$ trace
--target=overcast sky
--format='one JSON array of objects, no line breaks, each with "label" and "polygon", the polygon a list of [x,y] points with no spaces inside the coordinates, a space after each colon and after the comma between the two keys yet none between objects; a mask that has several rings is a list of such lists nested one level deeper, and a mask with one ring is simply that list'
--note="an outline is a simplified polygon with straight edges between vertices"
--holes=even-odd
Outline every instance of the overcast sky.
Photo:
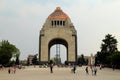
[{"label": "overcast sky", "polygon": [[118,43],[118,48],[120,51],[120,0],[0,0],[0,41],[3,40],[7,40],[11,43],[15,45],[16,45],[16,47],[20,49],[21,55],[20,53],[20,58],[21,60],[26,59],[29,54],[34,54],[38,53],[39,41],[39,33],[42,27],[45,22],[46,18],[55,10],[55,8],[59,6],[70,18],[75,27],[77,31],[78,41],[78,54],[90,55],[91,53],[96,54],[97,51],[100,51],[100,47],[102,42],[102,38],[103,40],[107,34],[112,34],[117,39]]}]

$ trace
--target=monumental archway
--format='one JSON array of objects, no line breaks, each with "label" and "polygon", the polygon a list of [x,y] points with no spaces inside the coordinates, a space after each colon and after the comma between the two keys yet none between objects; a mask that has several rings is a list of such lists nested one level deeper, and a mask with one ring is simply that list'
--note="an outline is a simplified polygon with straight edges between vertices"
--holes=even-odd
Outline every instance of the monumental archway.
[{"label": "monumental archway", "polygon": [[43,26],[41,30],[40,29],[39,45],[39,59],[40,63],[48,63],[50,60],[50,49],[52,45],[57,44],[61,44],[65,46],[67,50],[67,60],[69,63],[73,63],[76,62],[77,58],[77,34],[75,29],[72,23],[71,22],[70,18],[59,8],[61,7],[57,7],[54,12],[50,14],[46,20],[46,21]]}]

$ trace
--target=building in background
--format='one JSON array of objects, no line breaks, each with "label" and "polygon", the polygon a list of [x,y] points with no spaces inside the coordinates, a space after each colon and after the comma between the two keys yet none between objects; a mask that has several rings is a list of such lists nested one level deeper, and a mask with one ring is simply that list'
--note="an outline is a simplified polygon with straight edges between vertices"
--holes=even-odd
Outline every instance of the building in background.
[{"label": "building in background", "polygon": [[32,65],[33,64],[32,61],[34,57],[34,55],[28,55],[27,61],[28,65]]},{"label": "building in background", "polygon": [[[85,64],[87,65],[95,65],[95,55],[94,57],[92,53],[90,56],[84,56]],[[82,56],[78,56],[78,58],[80,57]],[[87,63],[88,64],[86,64],[86,63]]]}]

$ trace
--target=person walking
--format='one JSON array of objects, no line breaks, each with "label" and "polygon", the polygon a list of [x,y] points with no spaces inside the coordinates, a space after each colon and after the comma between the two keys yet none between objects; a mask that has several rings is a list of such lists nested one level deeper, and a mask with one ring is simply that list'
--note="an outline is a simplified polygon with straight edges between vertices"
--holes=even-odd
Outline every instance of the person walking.
[{"label": "person walking", "polygon": [[13,70],[14,75],[16,72],[16,67],[14,65]]},{"label": "person walking", "polygon": [[9,75],[11,72],[11,68],[9,66],[8,71]]},{"label": "person walking", "polygon": [[102,64],[100,64],[99,68],[100,66],[100,71],[102,68]]},{"label": "person walking", "polygon": [[86,74],[89,74],[88,69],[88,67],[85,68]]},{"label": "person walking", "polygon": [[75,74],[76,70],[76,65],[74,65],[73,67],[73,71]]},{"label": "person walking", "polygon": [[94,70],[94,75],[97,75],[97,69],[95,65]]},{"label": "person walking", "polygon": [[53,73],[53,64],[50,64],[50,72]]}]

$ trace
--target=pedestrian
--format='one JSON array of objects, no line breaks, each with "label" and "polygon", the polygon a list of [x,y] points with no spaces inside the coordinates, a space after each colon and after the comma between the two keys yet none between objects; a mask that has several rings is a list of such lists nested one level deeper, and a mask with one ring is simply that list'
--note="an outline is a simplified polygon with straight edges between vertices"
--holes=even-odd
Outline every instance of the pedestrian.
[{"label": "pedestrian", "polygon": [[14,75],[16,72],[16,67],[14,65],[13,70]]},{"label": "pedestrian", "polygon": [[93,67],[90,67],[91,71],[91,74],[94,75],[94,72]]},{"label": "pedestrian", "polygon": [[97,75],[97,69],[98,68],[94,67],[94,75]]},{"label": "pedestrian", "polygon": [[11,68],[9,66],[8,71],[9,75],[11,72]]},{"label": "pedestrian", "polygon": [[53,64],[50,64],[50,72],[53,73]]},{"label": "pedestrian", "polygon": [[73,67],[73,71],[75,74],[76,70],[76,65],[74,65]]},{"label": "pedestrian", "polygon": [[89,74],[88,69],[88,67],[85,68],[86,74]]},{"label": "pedestrian", "polygon": [[115,65],[112,65],[113,72],[115,69]]}]

